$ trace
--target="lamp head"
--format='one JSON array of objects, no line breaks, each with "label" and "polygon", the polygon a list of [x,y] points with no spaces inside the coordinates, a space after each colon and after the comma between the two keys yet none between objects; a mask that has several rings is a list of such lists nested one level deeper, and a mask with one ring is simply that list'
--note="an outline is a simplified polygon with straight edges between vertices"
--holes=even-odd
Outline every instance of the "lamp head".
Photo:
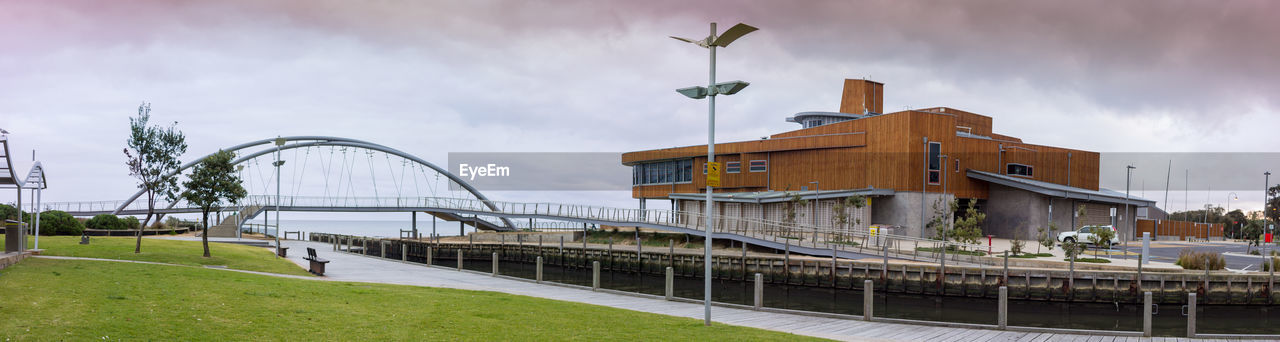
[{"label": "lamp head", "polygon": [[750,83],[738,80],[733,81],[718,83],[715,86],[716,90],[715,94],[733,95],[740,91],[749,85]]},{"label": "lamp head", "polygon": [[705,98],[708,94],[708,89],[704,87],[697,86],[691,87],[677,89],[676,91],[681,94],[687,97],[694,99],[701,99]]}]

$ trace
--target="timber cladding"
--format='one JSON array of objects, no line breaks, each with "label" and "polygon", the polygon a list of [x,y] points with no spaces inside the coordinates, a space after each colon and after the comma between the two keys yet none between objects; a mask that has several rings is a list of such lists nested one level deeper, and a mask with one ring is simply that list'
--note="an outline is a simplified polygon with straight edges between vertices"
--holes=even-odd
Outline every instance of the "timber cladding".
[{"label": "timber cladding", "polygon": [[[815,180],[821,190],[877,188],[910,191],[949,192],[960,198],[987,198],[987,183],[965,177],[966,170],[978,170],[1092,190],[1098,190],[1099,153],[1094,152],[1024,143],[1019,139],[991,133],[990,117],[943,107],[876,115],[815,127],[776,134],[767,139],[716,144],[717,161],[742,163],[740,173],[722,173],[722,191],[791,191],[813,187]],[[664,198],[669,193],[698,193],[704,188],[704,178],[700,171],[705,161],[706,144],[624,153],[621,160],[624,165],[675,159],[692,159],[695,166],[692,182],[677,184],[639,185],[633,187],[633,198]],[[932,180],[927,170],[926,153],[929,148],[925,139],[937,145],[940,154]],[[753,160],[763,160],[768,164],[766,172],[750,172],[747,165]],[[1024,174],[1010,174],[1010,167]]]}]

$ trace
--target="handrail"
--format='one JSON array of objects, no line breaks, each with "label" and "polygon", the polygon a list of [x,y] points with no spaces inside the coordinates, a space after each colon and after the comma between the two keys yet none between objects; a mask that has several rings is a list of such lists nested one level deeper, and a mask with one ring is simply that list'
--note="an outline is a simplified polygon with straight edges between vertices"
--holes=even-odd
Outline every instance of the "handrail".
[{"label": "handrail", "polygon": [[[476,218],[492,223],[489,219],[521,215],[534,215],[575,220],[591,220],[621,226],[647,225],[678,228],[706,232],[706,215],[699,212],[658,209],[636,209],[543,202],[514,202],[446,197],[348,197],[340,199],[320,196],[283,196],[278,199],[281,206],[298,207],[358,207],[397,208],[433,208],[477,213]],[[897,258],[920,260],[932,260],[941,259],[941,249],[979,251],[985,246],[882,233],[874,234],[863,228],[842,228],[723,215],[713,215],[711,232],[718,234],[731,234],[793,246],[827,250],[828,249],[872,255],[889,254]],[[94,201],[90,202],[58,202],[45,204],[46,209],[83,212],[112,210],[121,201]],[[266,195],[247,196],[234,207],[259,206],[270,207],[276,205],[276,196]],[[948,259],[961,260],[974,256],[947,252]],[[184,201],[177,201],[172,208],[190,208]],[[903,246],[913,246],[904,251]]]}]

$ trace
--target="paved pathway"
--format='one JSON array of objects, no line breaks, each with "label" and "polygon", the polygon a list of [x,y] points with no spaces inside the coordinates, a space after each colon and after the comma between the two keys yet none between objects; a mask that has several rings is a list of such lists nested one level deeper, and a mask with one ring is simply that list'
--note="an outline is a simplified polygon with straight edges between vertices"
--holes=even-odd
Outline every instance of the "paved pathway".
[{"label": "paved pathway", "polygon": [[[330,244],[290,240],[282,243],[290,249],[289,260],[306,267],[307,261],[302,259],[306,247],[316,248],[320,257],[331,260],[327,267],[325,279],[330,280],[385,283],[499,292],[591,304],[652,313],[701,319],[703,312],[702,304],[667,301],[657,298],[592,291],[573,287],[535,284],[531,282],[435,267],[333,251]],[[1098,336],[991,330],[887,323],[759,311],[715,306],[711,315],[716,322],[840,340],[863,341],[1092,341],[1162,341],[1162,338],[1151,339],[1132,337]]]}]

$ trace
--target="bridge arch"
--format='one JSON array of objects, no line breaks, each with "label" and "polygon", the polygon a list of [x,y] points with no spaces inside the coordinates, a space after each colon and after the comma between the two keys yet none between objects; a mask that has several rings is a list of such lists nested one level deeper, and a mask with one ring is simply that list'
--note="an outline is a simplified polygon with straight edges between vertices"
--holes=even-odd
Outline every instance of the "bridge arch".
[{"label": "bridge arch", "polygon": [[[437,173],[444,176],[474,196],[492,210],[499,209],[491,201],[478,190],[461,178],[434,164],[414,155],[386,146],[366,141],[349,138],[325,136],[290,136],[257,140],[236,145],[221,150],[236,152],[264,145],[274,144],[278,139],[283,139],[285,143],[277,150],[282,151],[308,147],[321,147],[325,146],[348,147],[382,152],[400,157],[431,169]],[[237,157],[231,164],[240,164],[263,155],[276,152],[276,148],[268,148],[248,153]],[[112,214],[118,214],[143,195],[144,191],[140,189],[112,211]],[[180,166],[172,175],[177,175],[192,167],[214,153],[209,153],[186,163]],[[502,222],[509,228],[516,227],[508,218],[501,217]]]}]

